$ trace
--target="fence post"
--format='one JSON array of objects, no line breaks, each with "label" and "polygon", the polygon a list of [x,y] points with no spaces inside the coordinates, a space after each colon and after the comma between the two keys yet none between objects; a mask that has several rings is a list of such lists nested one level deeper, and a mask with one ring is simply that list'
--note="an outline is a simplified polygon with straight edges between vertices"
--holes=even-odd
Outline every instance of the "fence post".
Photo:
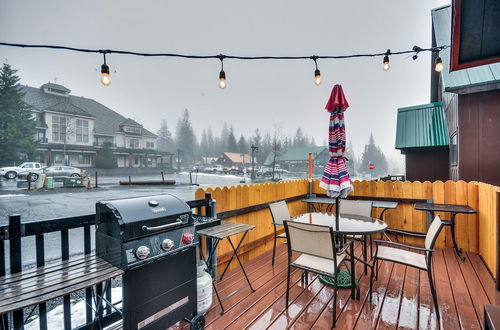
[{"label": "fence post", "polygon": [[[10,258],[10,274],[21,272],[22,268],[21,240],[22,231],[21,228],[21,216],[16,214],[9,216],[9,232]],[[13,325],[14,329],[18,329],[22,328],[23,322],[23,310],[13,311]]]},{"label": "fence post", "polygon": [[96,170],[95,175],[95,188],[98,188],[98,173]]},{"label": "fence post", "polygon": [[[212,251],[214,247],[214,241],[210,238],[206,237],[207,258],[207,260],[209,255],[213,252],[213,257],[211,261],[211,265],[207,265],[208,267],[212,269],[212,273],[210,274],[214,279],[217,274],[217,251]],[[205,215],[211,217],[215,218],[217,217],[216,208],[216,200],[212,199],[211,197],[211,193],[206,193],[204,197],[210,199],[209,204],[206,208],[206,212]]]}]

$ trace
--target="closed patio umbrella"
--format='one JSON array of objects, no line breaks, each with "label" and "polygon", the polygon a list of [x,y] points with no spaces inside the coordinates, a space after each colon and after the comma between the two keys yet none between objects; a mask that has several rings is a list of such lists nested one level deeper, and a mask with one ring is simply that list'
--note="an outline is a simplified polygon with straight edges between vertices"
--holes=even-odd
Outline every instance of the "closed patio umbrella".
[{"label": "closed patio umbrella", "polygon": [[[338,210],[338,198],[341,197],[343,198],[353,191],[353,187],[349,175],[346,164],[346,159],[344,155],[346,143],[346,138],[344,120],[344,112],[349,106],[342,89],[342,85],[335,85],[325,108],[330,113],[329,132],[329,154],[330,158],[326,163],[323,175],[319,186],[323,188],[327,191],[327,196],[337,199],[336,201],[337,209]],[[336,212],[336,226],[338,231],[338,220],[339,212]]]}]

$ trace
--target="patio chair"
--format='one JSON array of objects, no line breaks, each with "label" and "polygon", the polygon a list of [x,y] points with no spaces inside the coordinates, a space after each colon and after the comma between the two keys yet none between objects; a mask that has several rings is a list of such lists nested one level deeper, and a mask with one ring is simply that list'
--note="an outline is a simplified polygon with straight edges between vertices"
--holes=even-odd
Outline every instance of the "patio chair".
[{"label": "patio chair", "polygon": [[[432,256],[436,240],[440,232],[444,225],[438,214],[432,222],[425,236],[425,241],[424,248],[408,245],[396,242],[381,240],[375,240],[376,246],[376,250],[373,259],[372,271],[370,283],[370,301],[373,282],[374,269],[375,271],[375,280],[378,280],[379,260],[384,260],[402,264],[427,271],[436,313],[438,319],[440,318],[435,287],[432,275]],[[390,246],[380,245],[382,244],[386,244]],[[408,251],[413,250],[418,252]]]},{"label": "patio chair", "polygon": [[[347,214],[358,215],[366,217],[371,217],[372,207],[372,201],[354,200],[339,200],[339,209],[340,215]],[[363,246],[362,255],[363,253],[363,260],[368,263],[367,248],[367,236],[359,235],[354,236],[347,236],[348,238],[352,238],[358,241],[362,242]],[[371,236],[370,237],[370,256],[373,256],[373,251],[372,247]],[[364,268],[365,275],[368,271],[368,267],[365,263]]]},{"label": "patio chair", "polygon": [[270,203],[268,206],[270,210],[273,219],[274,235],[274,240],[272,260],[272,265],[274,266],[276,243],[278,238],[282,239],[286,239],[286,233],[277,234],[277,227],[283,226],[283,221],[292,219],[291,218],[288,207],[285,201],[280,201],[278,202]]},{"label": "patio chair", "polygon": [[[289,298],[291,267],[300,269],[307,273],[310,272],[330,277],[337,278],[339,268],[342,262],[350,261],[350,271],[352,283],[355,283],[354,262],[353,256],[354,252],[352,240],[347,242],[340,251],[337,251],[335,241],[335,235],[332,227],[312,224],[289,221],[284,221],[284,224],[287,237],[288,249],[288,269],[286,299],[286,309],[289,305]],[[337,286],[334,286],[333,305],[333,327],[336,327],[336,318]],[[292,253],[300,253],[300,256],[292,262]],[[352,285],[351,292],[353,298],[355,295],[355,285]],[[346,252],[348,249],[349,259]],[[305,285],[304,290],[308,287]]]}]

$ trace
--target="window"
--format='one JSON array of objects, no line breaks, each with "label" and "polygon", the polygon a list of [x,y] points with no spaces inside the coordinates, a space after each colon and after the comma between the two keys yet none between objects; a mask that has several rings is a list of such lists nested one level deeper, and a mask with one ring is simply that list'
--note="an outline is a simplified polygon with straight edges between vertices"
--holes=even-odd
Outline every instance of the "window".
[{"label": "window", "polygon": [[457,165],[458,161],[458,140],[457,133],[456,133],[451,137],[450,150],[450,161],[451,165]]},{"label": "window", "polygon": [[130,139],[129,142],[129,147],[132,148],[139,148],[139,140],[137,139]]},{"label": "window", "polygon": [[140,158],[142,157],[138,156],[135,156],[134,159],[134,165],[140,165]]},{"label": "window", "polygon": [[154,149],[154,142],[146,142],[146,148],[149,148]]},{"label": "window", "polygon": [[79,164],[87,164],[87,165],[91,164],[91,156],[87,154],[81,154],[78,156],[78,160]]},{"label": "window", "polygon": [[124,129],[125,132],[130,133],[137,134],[141,134],[141,128],[135,127],[133,127],[125,126]]},{"label": "window", "polygon": [[78,119],[76,121],[76,141],[79,142],[88,143],[89,141],[89,124],[88,120],[84,120]]},{"label": "window", "polygon": [[52,137],[53,141],[59,141],[64,142],[66,139],[66,118],[61,116],[53,116],[52,119]]},{"label": "window", "polygon": [[63,163],[63,154],[57,153],[54,156],[54,163],[59,164]]}]

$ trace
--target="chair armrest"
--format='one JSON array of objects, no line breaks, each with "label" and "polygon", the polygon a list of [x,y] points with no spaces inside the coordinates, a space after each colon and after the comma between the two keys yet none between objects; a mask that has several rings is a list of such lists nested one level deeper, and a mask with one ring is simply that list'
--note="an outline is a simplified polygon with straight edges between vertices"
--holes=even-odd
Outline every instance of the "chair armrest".
[{"label": "chair armrest", "polygon": [[337,253],[337,255],[340,255],[346,252],[347,250],[354,242],[351,240],[352,241],[347,241]]},{"label": "chair armrest", "polygon": [[412,249],[420,251],[432,252],[436,251],[434,249],[430,249],[418,247],[413,246],[400,243],[396,242],[389,241],[383,240],[374,240],[378,248],[379,243],[380,244],[386,244],[395,246],[399,247]]},{"label": "chair armrest", "polygon": [[423,233],[419,233],[407,231],[394,229],[386,229],[386,232],[396,234],[406,235],[409,236],[425,238],[427,234]]}]

